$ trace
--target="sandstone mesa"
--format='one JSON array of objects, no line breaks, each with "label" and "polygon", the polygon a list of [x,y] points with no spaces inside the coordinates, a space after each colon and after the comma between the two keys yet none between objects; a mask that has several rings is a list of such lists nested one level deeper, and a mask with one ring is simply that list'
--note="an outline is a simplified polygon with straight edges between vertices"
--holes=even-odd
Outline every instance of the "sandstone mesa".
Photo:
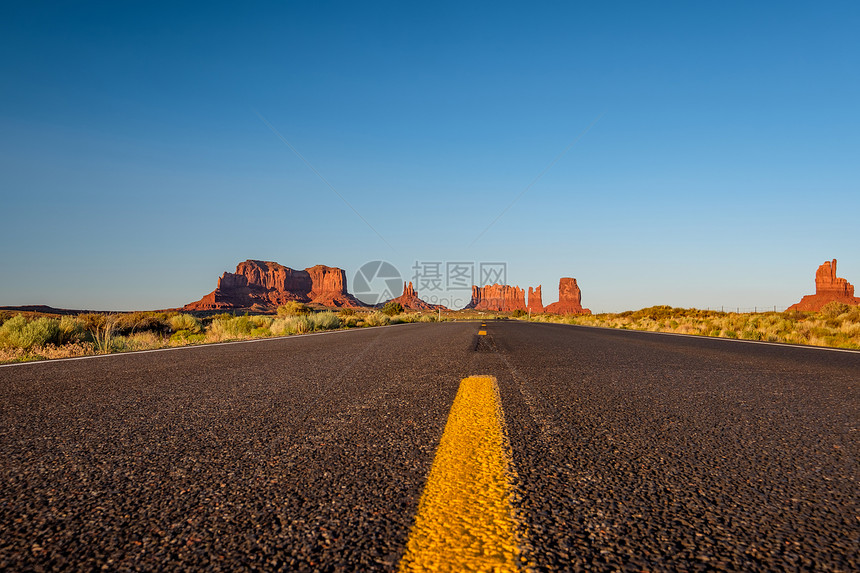
[{"label": "sandstone mesa", "polygon": [[246,260],[238,265],[235,273],[225,272],[218,281],[216,289],[198,301],[186,305],[183,310],[218,310],[239,309],[272,310],[290,301],[319,304],[324,306],[358,308],[365,306],[347,291],[345,273],[343,269],[318,265],[302,270],[297,270],[269,261]]},{"label": "sandstone mesa", "polygon": [[854,287],[844,278],[836,277],[836,258],[831,261],[827,261],[818,267],[815,276],[816,291],[814,295],[806,295],[802,297],[801,301],[789,307],[787,311],[797,310],[802,311],[818,311],[826,304],[834,301],[852,305],[860,305],[860,298],[854,296]]}]

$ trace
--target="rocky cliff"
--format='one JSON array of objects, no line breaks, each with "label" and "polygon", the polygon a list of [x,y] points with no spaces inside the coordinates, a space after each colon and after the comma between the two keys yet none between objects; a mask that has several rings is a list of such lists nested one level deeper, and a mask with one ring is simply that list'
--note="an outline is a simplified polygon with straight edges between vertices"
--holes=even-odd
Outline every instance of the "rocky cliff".
[{"label": "rocky cliff", "polygon": [[559,301],[551,304],[545,308],[545,312],[555,314],[591,314],[591,310],[581,307],[581,291],[575,278],[567,277],[562,277],[559,283]]},{"label": "rocky cliff", "polygon": [[539,285],[534,289],[530,286],[528,292],[528,298],[527,309],[532,313],[538,314],[544,312],[544,307],[542,303],[541,286]]},{"label": "rocky cliff", "polygon": [[320,265],[303,270],[295,270],[273,262],[249,260],[238,264],[235,273],[224,273],[218,282],[216,289],[198,301],[185,305],[184,310],[210,310],[243,309],[272,310],[289,301],[319,304],[332,307],[360,307],[365,306],[347,292],[345,274],[342,269]]},{"label": "rocky cliff", "polygon": [[472,297],[470,303],[464,308],[468,309],[485,310],[507,312],[518,310],[526,310],[525,297],[525,290],[516,286],[494,284],[481,287],[472,285]]},{"label": "rocky cliff", "polygon": [[803,296],[800,302],[791,306],[786,310],[813,311],[818,311],[827,303],[834,301],[852,305],[860,305],[860,298],[854,297],[854,287],[844,278],[836,277],[836,258],[831,261],[827,261],[818,267],[815,276],[816,294]]},{"label": "rocky cliff", "polygon": [[445,306],[433,304],[427,302],[419,298],[417,292],[414,288],[412,282],[404,283],[404,289],[402,295],[377,306],[383,306],[389,302],[393,302],[400,303],[405,309],[414,310],[448,310]]}]

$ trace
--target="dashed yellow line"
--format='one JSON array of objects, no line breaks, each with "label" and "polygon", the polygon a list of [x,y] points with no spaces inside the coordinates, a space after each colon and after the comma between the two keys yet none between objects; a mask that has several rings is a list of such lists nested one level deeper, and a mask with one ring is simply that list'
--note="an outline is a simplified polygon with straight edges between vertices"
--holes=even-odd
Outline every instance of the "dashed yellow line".
[{"label": "dashed yellow line", "polygon": [[472,376],[462,380],[419,503],[419,509],[399,568],[400,572],[447,571],[483,571],[504,572],[517,571],[524,562],[519,550],[518,533],[511,502],[513,473],[496,380],[490,376]]},{"label": "dashed yellow line", "polygon": [[479,330],[478,333],[478,335],[485,335],[488,333],[484,330]]}]

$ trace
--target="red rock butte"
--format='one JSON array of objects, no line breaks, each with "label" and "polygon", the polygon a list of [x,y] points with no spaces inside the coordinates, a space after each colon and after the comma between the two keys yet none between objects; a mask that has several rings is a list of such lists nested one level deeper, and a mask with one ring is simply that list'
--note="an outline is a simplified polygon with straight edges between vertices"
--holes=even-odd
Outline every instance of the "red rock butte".
[{"label": "red rock butte", "polygon": [[581,291],[574,278],[565,277],[559,280],[559,301],[544,307],[542,303],[541,285],[535,288],[529,287],[528,292],[528,305],[525,298],[526,294],[522,287],[496,284],[481,287],[477,286],[472,286],[472,297],[470,303],[464,308],[469,309],[509,312],[520,310],[527,310],[534,313],[573,314],[591,314],[590,310],[581,307]]},{"label": "red rock butte", "polygon": [[822,263],[818,268],[815,275],[816,294],[803,296],[800,302],[788,307],[788,311],[794,310],[803,311],[818,311],[826,304],[834,301],[852,305],[860,305],[860,298],[854,297],[854,287],[844,278],[836,277],[836,259]]},{"label": "red rock butte", "polygon": [[534,289],[529,286],[528,293],[528,300],[527,307],[530,312],[535,313],[544,313],[544,307],[542,303],[541,284]]},{"label": "red rock butte", "polygon": [[417,292],[414,288],[412,282],[404,283],[404,287],[403,294],[399,297],[393,299],[378,306],[383,306],[389,302],[400,303],[404,309],[415,310],[448,310],[445,306],[433,304],[427,302],[419,298]]},{"label": "red rock butte", "polygon": [[562,277],[559,283],[559,301],[551,304],[546,307],[545,312],[553,314],[591,314],[590,310],[581,306],[581,291],[575,278],[567,277]]},{"label": "red rock butte", "polygon": [[186,305],[183,310],[216,310],[239,309],[272,310],[290,301],[319,304],[330,307],[346,307],[357,308],[365,306],[348,292],[344,269],[319,265],[302,270],[295,270],[273,262],[248,260],[238,265],[235,273],[225,272],[218,281],[216,289],[198,301]]},{"label": "red rock butte", "polygon": [[517,310],[526,310],[525,297],[525,290],[516,286],[494,284],[481,287],[473,285],[471,301],[464,309],[484,310],[505,312],[509,312]]}]

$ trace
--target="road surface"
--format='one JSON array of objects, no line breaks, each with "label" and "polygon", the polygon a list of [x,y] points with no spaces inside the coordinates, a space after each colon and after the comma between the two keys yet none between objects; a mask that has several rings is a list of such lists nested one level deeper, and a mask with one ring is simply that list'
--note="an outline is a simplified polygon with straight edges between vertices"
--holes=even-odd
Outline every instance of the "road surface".
[{"label": "road surface", "polygon": [[860,570],[860,529],[857,482],[860,411],[860,353],[555,325],[502,322],[414,324],[245,343],[0,367],[0,570],[317,570],[321,571],[398,570],[460,381],[472,376],[494,377],[508,443],[519,556],[536,571]]}]

